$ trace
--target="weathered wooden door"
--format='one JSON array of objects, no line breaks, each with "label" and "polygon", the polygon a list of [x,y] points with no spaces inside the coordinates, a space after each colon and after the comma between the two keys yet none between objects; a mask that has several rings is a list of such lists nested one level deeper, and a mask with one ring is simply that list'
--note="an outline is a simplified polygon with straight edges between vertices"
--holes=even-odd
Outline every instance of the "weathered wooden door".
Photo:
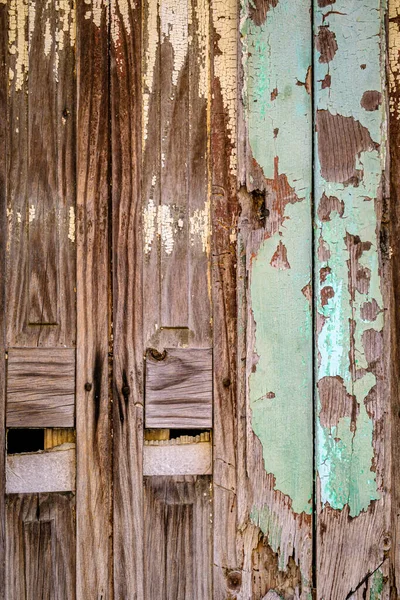
[{"label": "weathered wooden door", "polygon": [[393,0],[289,0],[0,0],[0,344],[2,351],[0,363],[0,600],[290,600],[374,600],[400,597],[399,544],[400,487],[398,478],[399,424],[397,338],[399,150],[400,4]]}]

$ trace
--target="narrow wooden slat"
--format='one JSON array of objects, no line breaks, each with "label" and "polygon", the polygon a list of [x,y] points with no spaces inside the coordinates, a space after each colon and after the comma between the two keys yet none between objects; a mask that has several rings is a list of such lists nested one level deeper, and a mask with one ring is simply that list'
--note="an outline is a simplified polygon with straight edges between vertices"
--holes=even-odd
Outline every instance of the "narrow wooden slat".
[{"label": "narrow wooden slat", "polygon": [[206,442],[187,444],[175,445],[146,445],[143,449],[143,474],[146,476],[191,475],[207,475],[212,473],[212,451],[211,444]]},{"label": "narrow wooden slat", "polygon": [[8,31],[7,4],[2,3],[0,7],[0,270],[3,275],[0,279],[0,600],[6,600],[5,585],[5,463],[5,419],[6,397],[6,372],[5,349],[5,284],[6,262],[7,220],[7,142],[8,88],[7,57],[8,53],[7,40]]},{"label": "narrow wooden slat", "polygon": [[107,3],[96,1],[77,4],[77,80],[78,98],[77,131],[77,355],[76,398],[77,460],[77,563],[79,567],[77,574],[77,599],[82,600],[93,597],[107,600],[112,597],[111,528],[111,458],[109,370],[108,356],[109,346],[109,236],[108,209],[109,129],[108,42],[107,38],[108,26]]},{"label": "narrow wooden slat", "polygon": [[147,347],[153,346],[162,349],[168,346],[209,347],[211,337],[210,244],[209,134],[210,64],[209,5],[204,2],[187,1],[178,3],[167,0],[158,3],[152,0],[145,3],[144,13],[143,176],[143,238],[145,300],[144,305],[144,339]]},{"label": "narrow wooden slat", "polygon": [[210,510],[211,504],[210,489],[211,477],[145,477],[145,599],[162,598],[166,600],[207,600],[211,599],[211,533]]},{"label": "narrow wooden slat", "polygon": [[383,222],[381,226],[384,231],[388,229],[391,241],[392,258],[391,263],[391,278],[387,278],[392,283],[392,293],[389,317],[391,325],[390,353],[391,365],[390,387],[391,403],[391,456],[392,460],[391,479],[391,494],[392,516],[391,532],[392,536],[390,552],[390,584],[394,595],[400,597],[400,554],[398,550],[400,543],[400,478],[398,478],[400,454],[400,312],[400,209],[400,61],[400,0],[390,0],[388,7],[388,41],[389,73],[389,111],[388,116],[390,139],[390,191],[389,218],[387,223]]},{"label": "narrow wooden slat", "polygon": [[143,362],[142,315],[142,247],[141,144],[141,93],[142,3],[120,0],[111,0],[111,56],[112,60],[111,91],[113,238],[113,337],[114,341],[113,386],[113,450],[114,454],[113,471],[113,532],[114,536],[113,557],[115,598],[143,598],[143,488],[142,465],[143,441]]},{"label": "narrow wooden slat", "polygon": [[[350,12],[346,0],[337,0],[333,11],[314,2],[316,123],[315,210],[316,235],[315,252],[315,288],[317,319],[316,346],[317,413],[316,417],[317,507],[317,599],[360,598],[360,590],[381,599],[389,597],[393,591],[387,578],[388,556],[391,540],[390,415],[389,367],[391,362],[389,336],[389,262],[390,252],[387,225],[389,218],[385,177],[386,160],[385,103],[383,99],[385,79],[384,7],[378,0],[354,4]],[[371,585],[380,580],[379,586]]]},{"label": "narrow wooden slat", "polygon": [[76,468],[75,451],[75,447],[63,448],[47,451],[49,452],[8,455],[6,467],[6,494],[25,493],[54,492],[75,491],[75,472]]},{"label": "narrow wooden slat", "polygon": [[241,34],[243,65],[241,88],[239,147],[239,192],[241,211],[239,228],[238,307],[240,312],[239,331],[239,362],[247,365],[241,369],[238,416],[238,553],[243,557],[240,598],[283,598],[290,588],[292,597],[308,600],[312,592],[313,427],[312,240],[311,194],[312,170],[311,0],[294,3],[284,0],[279,2],[242,2]]},{"label": "narrow wooden slat", "polygon": [[226,598],[240,591],[241,567],[236,545],[237,507],[236,451],[237,447],[236,425],[237,378],[236,373],[237,361],[236,248],[236,229],[239,212],[239,205],[236,193],[237,148],[236,143],[237,76],[238,62],[237,50],[238,44],[238,6],[236,0],[212,0],[211,5],[212,86],[211,115],[211,168],[212,198],[211,206],[212,240],[211,246],[212,260],[213,349],[214,359],[213,368],[214,419],[213,440],[213,528],[214,532],[213,559],[213,579],[214,599]]},{"label": "narrow wooden slat", "polygon": [[75,555],[74,496],[70,494],[14,494],[7,497],[7,576],[6,583],[8,600],[36,600],[40,598],[51,600],[55,598],[62,600],[75,600]]},{"label": "narrow wooden slat", "polygon": [[30,5],[10,0],[10,26],[8,35],[10,86],[9,121],[10,177],[13,181],[8,193],[8,238],[9,258],[7,266],[8,276],[8,306],[7,341],[10,346],[75,346],[75,340],[75,184],[74,141],[75,84],[74,80],[75,62],[75,10],[71,1],[65,2],[59,11],[50,3],[41,2]]},{"label": "narrow wooden slat", "polygon": [[69,349],[13,349],[8,352],[7,389],[7,404],[6,421],[8,427],[74,427],[75,379],[75,350]]},{"label": "narrow wooden slat", "polygon": [[188,298],[188,249],[189,231],[188,206],[189,167],[188,163],[189,137],[189,44],[188,36],[189,1],[175,2],[168,0],[160,0],[159,5],[160,33],[160,61],[161,67],[160,82],[161,169],[159,174],[161,187],[160,208],[161,262],[160,266],[161,288],[160,292],[161,314],[161,326],[166,327],[187,327],[189,315]]},{"label": "narrow wooden slat", "polygon": [[167,349],[165,359],[156,361],[148,352],[146,363],[146,381],[145,388],[146,404],[145,419],[146,427],[155,428],[212,428],[212,349]]}]

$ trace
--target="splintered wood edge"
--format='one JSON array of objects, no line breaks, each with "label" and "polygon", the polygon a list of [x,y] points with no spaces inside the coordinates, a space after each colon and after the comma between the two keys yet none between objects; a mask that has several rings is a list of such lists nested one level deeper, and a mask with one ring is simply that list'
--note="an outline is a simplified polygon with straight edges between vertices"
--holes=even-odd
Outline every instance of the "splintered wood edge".
[{"label": "splintered wood edge", "polygon": [[75,490],[75,448],[71,443],[61,448],[46,452],[19,454],[11,455],[7,456],[6,473],[6,494],[21,493],[60,492]]},{"label": "splintered wood edge", "polygon": [[163,445],[145,445],[143,448],[143,476],[168,475],[203,475],[212,474],[212,447],[210,442],[199,442],[191,444]]}]

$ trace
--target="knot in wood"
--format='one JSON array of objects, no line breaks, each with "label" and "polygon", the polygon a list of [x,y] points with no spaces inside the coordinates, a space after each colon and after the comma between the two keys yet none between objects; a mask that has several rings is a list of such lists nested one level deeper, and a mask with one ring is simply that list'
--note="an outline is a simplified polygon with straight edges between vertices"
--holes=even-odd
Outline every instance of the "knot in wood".
[{"label": "knot in wood", "polygon": [[232,571],[228,573],[227,578],[227,582],[229,589],[234,590],[239,590],[241,586],[242,580],[242,575],[240,571]]},{"label": "knot in wood", "polygon": [[149,348],[147,351],[147,352],[151,357],[152,358],[157,361],[162,361],[166,358],[167,354],[166,350],[163,350],[163,352],[159,352],[157,349],[153,348]]}]

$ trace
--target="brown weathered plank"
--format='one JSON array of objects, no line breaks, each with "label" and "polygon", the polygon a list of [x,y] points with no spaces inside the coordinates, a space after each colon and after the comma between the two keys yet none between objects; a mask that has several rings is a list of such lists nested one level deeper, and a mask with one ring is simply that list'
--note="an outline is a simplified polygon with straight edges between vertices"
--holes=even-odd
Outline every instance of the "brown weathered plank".
[{"label": "brown weathered plank", "polygon": [[29,494],[25,495],[11,495],[7,497],[7,549],[6,584],[8,600],[35,600],[39,598],[47,600],[74,600],[76,596],[75,591],[75,538],[74,515],[74,496],[70,494]]},{"label": "brown weathered plank", "polygon": [[142,242],[141,149],[141,96],[142,4],[128,0],[112,0],[111,5],[111,123],[112,145],[113,259],[113,337],[114,341],[113,386],[113,450],[114,454],[113,481],[113,524],[114,544],[113,549],[115,598],[143,598],[143,489],[142,466],[143,440],[143,357],[142,322]]},{"label": "brown weathered plank", "polygon": [[8,100],[7,45],[8,18],[7,11],[7,5],[3,3],[0,7],[0,270],[2,274],[0,281],[0,600],[6,600],[5,589],[5,461],[5,422],[6,386],[5,336],[5,280],[6,266],[7,214],[6,210],[7,204],[7,176],[7,119],[8,109],[7,104]]},{"label": "brown weathered plank", "polygon": [[143,172],[144,290],[144,337],[146,345],[162,349],[168,346],[208,347],[211,335],[209,269],[209,197],[207,111],[209,103],[209,6],[188,1],[172,4],[167,0],[158,3],[150,0],[145,3],[144,16]]},{"label": "brown weathered plank", "polygon": [[74,427],[75,375],[75,350],[65,349],[13,349],[8,352],[7,387],[7,406],[6,417],[7,427]]},{"label": "brown weathered plank", "polygon": [[198,477],[145,477],[145,484],[145,599],[162,598],[166,600],[207,600],[211,599],[211,521],[210,517],[211,499],[210,488],[211,478],[206,476]]},{"label": "brown weathered plank", "polygon": [[77,10],[77,80],[78,94],[77,133],[77,363],[76,392],[77,464],[77,563],[79,567],[77,574],[77,599],[84,600],[93,597],[108,600],[112,595],[111,536],[111,458],[109,368],[108,359],[110,329],[109,308],[109,232],[108,209],[109,129],[108,42],[107,38],[108,24],[106,2],[79,3]]},{"label": "brown weathered plank", "polygon": [[146,368],[145,397],[145,419],[146,427],[153,428],[212,428],[212,349],[166,349],[165,357],[161,360],[155,359],[150,352],[147,353]]},{"label": "brown weathered plank", "polygon": [[75,37],[74,8],[68,0],[60,11],[45,1],[29,5],[10,0],[10,25],[8,34],[10,87],[9,118],[9,158],[10,180],[8,199],[8,307],[7,340],[9,346],[73,346],[75,342],[75,233],[74,229],[75,202],[74,123],[75,95],[74,72],[75,66],[74,49]]},{"label": "brown weathered plank", "polygon": [[237,336],[236,273],[236,249],[235,238],[239,207],[236,191],[236,127],[238,22],[236,1],[213,0],[211,4],[213,63],[211,122],[212,201],[211,208],[212,234],[212,281],[214,369],[213,378],[214,396],[213,465],[213,518],[214,540],[213,574],[214,598],[221,599],[232,596],[240,590],[242,577],[236,547],[237,503],[236,461],[237,423]]}]

